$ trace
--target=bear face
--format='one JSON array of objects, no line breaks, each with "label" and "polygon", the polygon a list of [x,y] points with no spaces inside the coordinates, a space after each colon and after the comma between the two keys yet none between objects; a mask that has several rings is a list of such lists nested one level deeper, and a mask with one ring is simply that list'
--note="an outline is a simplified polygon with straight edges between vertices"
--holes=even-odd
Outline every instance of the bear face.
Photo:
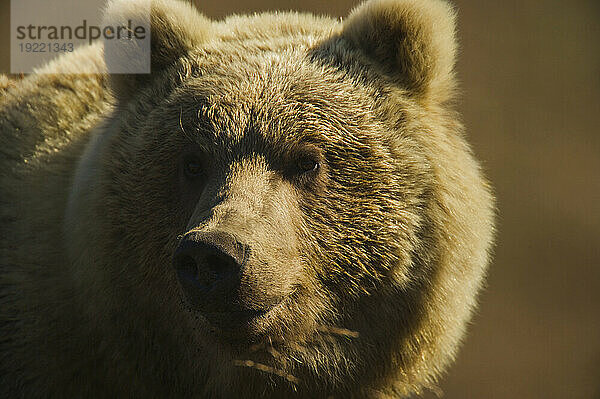
[{"label": "bear face", "polygon": [[[80,392],[91,392],[92,381],[108,381],[122,394],[155,389],[170,395],[209,397],[318,397],[332,395],[355,397],[404,396],[429,386],[454,357],[487,265],[493,222],[492,196],[462,136],[462,129],[452,108],[454,48],[452,9],[442,1],[385,0],[365,2],[344,22],[290,13],[235,17],[219,22],[208,21],[189,6],[177,2],[151,1],[151,75],[111,75],[110,86],[116,103],[94,131],[73,175],[62,228],[70,288],[75,294],[81,327],[70,334],[87,355],[79,372],[84,376]],[[145,51],[130,41],[108,41],[103,49],[106,65],[124,65]],[[107,10],[107,26],[144,18],[132,1],[112,1]],[[62,360],[78,358],[75,349]],[[116,368],[108,359],[119,359]]]},{"label": "bear face", "polygon": [[[258,356],[248,352],[250,345],[268,340],[284,360],[291,354],[307,365],[314,347],[309,352],[286,347],[286,342],[313,344],[322,351],[337,344],[326,331],[349,330],[338,339],[348,340],[358,333],[365,345],[371,338],[363,331],[368,326],[356,322],[360,307],[346,314],[337,309],[356,304],[356,299],[380,290],[392,281],[399,287],[407,282],[418,232],[424,222],[418,208],[426,206],[429,188],[428,162],[410,136],[403,139],[403,149],[388,128],[369,111],[377,106],[368,90],[345,82],[333,67],[324,80],[321,67],[306,56],[305,49],[253,64],[238,49],[225,56],[222,51],[216,60],[205,60],[198,54],[188,70],[196,71],[202,66],[202,74],[185,76],[164,98],[130,100],[129,111],[117,113],[95,178],[98,203],[93,219],[77,217],[78,221],[94,220],[95,229],[100,228],[107,238],[98,241],[104,264],[98,266],[110,284],[119,285],[125,268],[134,284],[146,291],[146,284],[135,284],[136,278],[166,282],[149,293],[178,298],[172,263],[178,249],[185,245],[218,246],[222,255],[237,257],[230,247],[243,246],[243,253],[234,265],[235,277],[228,288],[216,276],[217,283],[181,282],[193,309],[191,315],[207,318],[213,326],[219,326],[214,338],[218,344],[241,351],[229,356]],[[268,360],[272,367],[295,376],[309,371],[295,370],[304,366],[281,364],[278,358]],[[210,274],[214,265],[192,264],[193,274]],[[197,258],[193,248],[182,257]],[[201,283],[210,293],[193,287]],[[321,370],[329,365],[313,364]],[[186,265],[174,264],[176,271]]]}]

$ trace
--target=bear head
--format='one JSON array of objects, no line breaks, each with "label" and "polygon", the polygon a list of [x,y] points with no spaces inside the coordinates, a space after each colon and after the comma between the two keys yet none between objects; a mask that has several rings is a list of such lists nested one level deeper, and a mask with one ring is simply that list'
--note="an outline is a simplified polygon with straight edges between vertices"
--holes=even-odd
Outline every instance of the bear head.
[{"label": "bear head", "polygon": [[[101,335],[114,337],[105,351],[119,351],[149,374],[177,383],[183,393],[227,397],[238,391],[249,395],[406,394],[431,384],[453,357],[475,299],[485,267],[491,234],[491,197],[466,144],[451,106],[454,90],[454,11],[445,1],[372,0],[356,8],[344,22],[295,13],[263,14],[212,22],[184,3],[157,1],[112,1],[105,15],[111,25],[127,25],[128,20],[144,22],[141,3],[150,7],[151,45],[151,75],[112,75],[115,108],[97,130],[79,165],[70,196],[65,228],[74,279],[87,303],[89,318]],[[105,42],[105,58],[108,66],[134,64],[145,50],[129,39]]]}]

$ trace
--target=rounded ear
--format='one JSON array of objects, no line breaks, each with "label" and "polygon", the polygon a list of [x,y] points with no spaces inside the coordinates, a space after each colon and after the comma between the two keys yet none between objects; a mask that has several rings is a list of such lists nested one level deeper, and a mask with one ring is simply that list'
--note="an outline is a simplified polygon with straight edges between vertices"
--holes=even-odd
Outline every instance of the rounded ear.
[{"label": "rounded ear", "polygon": [[190,4],[174,0],[110,0],[105,10],[103,26],[111,29],[112,37],[104,39],[104,57],[108,71],[111,75],[111,87],[119,102],[128,101],[137,90],[147,85],[159,74],[193,49],[209,39],[211,31],[211,21],[204,17]]},{"label": "rounded ear", "polygon": [[350,45],[360,51],[378,70],[398,83],[412,95],[426,101],[443,102],[451,97],[455,88],[454,69],[457,44],[455,37],[455,12],[449,4],[442,0],[370,0],[354,9],[344,24],[341,35]]}]

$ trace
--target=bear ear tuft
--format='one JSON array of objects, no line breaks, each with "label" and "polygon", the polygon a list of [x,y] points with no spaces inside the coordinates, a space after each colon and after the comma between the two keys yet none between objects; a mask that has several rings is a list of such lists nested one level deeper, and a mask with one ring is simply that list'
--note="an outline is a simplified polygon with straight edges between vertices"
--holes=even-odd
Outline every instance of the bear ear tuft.
[{"label": "bear ear tuft", "polygon": [[455,83],[453,72],[456,52],[455,25],[455,10],[444,0],[371,0],[355,8],[343,25],[342,37],[366,56],[381,72],[395,81],[415,97],[427,101],[441,102],[450,98],[453,94]]},{"label": "bear ear tuft", "polygon": [[150,83],[152,79],[209,38],[211,31],[211,21],[204,17],[190,4],[179,1],[167,0],[109,0],[105,10],[103,27],[112,27],[115,31],[119,27],[142,27],[145,33],[143,41],[123,34],[121,38],[104,39],[104,58],[111,77],[111,86],[119,102],[125,102],[138,90]]}]

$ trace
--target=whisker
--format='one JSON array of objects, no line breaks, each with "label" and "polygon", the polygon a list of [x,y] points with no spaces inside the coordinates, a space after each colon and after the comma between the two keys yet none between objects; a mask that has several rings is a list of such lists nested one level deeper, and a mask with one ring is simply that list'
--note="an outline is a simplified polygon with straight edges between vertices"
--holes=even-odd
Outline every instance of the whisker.
[{"label": "whisker", "polygon": [[293,384],[299,384],[301,380],[292,375],[264,364],[255,362],[251,360],[234,360],[234,365],[236,366],[252,368],[263,372],[271,374],[276,375],[285,379],[289,382]]},{"label": "whisker", "polygon": [[279,352],[272,346],[270,346],[266,348],[266,350],[269,354],[275,358],[280,358],[281,356]]},{"label": "whisker", "polygon": [[343,328],[331,326],[320,325],[317,327],[317,331],[328,334],[334,335],[338,335],[347,337],[352,338],[358,338],[360,334],[359,333],[359,332]]}]

